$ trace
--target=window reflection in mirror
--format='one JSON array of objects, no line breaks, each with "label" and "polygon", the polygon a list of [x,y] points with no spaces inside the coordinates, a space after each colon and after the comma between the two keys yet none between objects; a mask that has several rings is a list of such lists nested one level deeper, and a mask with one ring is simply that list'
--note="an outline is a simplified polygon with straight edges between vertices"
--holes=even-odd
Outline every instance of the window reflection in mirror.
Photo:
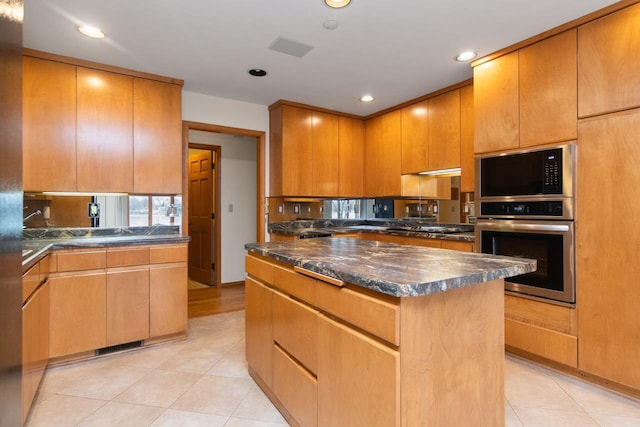
[{"label": "window reflection in mirror", "polygon": [[94,196],[83,194],[75,194],[55,195],[36,193],[25,193],[23,218],[29,218],[23,222],[27,228],[76,228],[92,227],[92,222],[89,216],[89,205],[94,197],[99,206],[99,219],[96,224],[101,228],[133,227],[155,225],[181,225],[182,207],[182,200],[181,195],[169,196],[143,195],[127,195],[103,194]]}]

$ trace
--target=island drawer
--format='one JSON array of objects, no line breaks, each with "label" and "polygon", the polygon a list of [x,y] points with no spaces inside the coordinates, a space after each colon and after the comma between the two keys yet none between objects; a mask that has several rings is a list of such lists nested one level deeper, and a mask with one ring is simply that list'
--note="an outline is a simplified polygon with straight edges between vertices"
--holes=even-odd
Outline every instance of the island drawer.
[{"label": "island drawer", "polygon": [[273,284],[274,282],[274,265],[271,263],[258,258],[255,256],[249,255],[245,257],[245,269],[248,274],[266,283]]},{"label": "island drawer", "polygon": [[278,266],[274,266],[274,285],[285,293],[300,299],[312,305],[316,305],[316,294],[319,281],[317,280],[295,272],[291,269]]},{"label": "island drawer", "polygon": [[318,388],[317,379],[303,368],[290,357],[280,348],[274,344],[273,351],[273,392],[286,408],[290,415],[302,426],[309,426],[313,427],[318,425]]},{"label": "island drawer", "polygon": [[317,311],[290,298],[276,291],[273,295],[272,305],[273,309],[273,333],[274,341],[309,370],[315,374],[317,367]]},{"label": "island drawer", "polygon": [[400,346],[400,316],[399,301],[392,297],[387,298],[380,294],[375,297],[369,295],[362,290],[356,290],[350,287],[337,287],[319,282],[317,289],[317,307],[322,310],[339,318],[396,346]]}]

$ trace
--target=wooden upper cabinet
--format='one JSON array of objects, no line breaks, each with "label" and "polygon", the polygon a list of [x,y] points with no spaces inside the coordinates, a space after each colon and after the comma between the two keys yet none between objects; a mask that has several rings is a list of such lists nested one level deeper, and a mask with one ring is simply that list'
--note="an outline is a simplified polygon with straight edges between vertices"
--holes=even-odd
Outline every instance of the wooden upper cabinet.
[{"label": "wooden upper cabinet", "polygon": [[370,197],[396,196],[401,195],[401,110],[396,110],[366,121],[365,129],[365,196]]},{"label": "wooden upper cabinet", "polygon": [[339,116],[339,156],[338,154],[339,165],[338,171],[339,175],[339,197],[355,197],[359,198],[364,196],[364,148],[365,128],[364,121],[356,119]]},{"label": "wooden upper cabinet", "polygon": [[114,192],[125,192],[129,193],[133,191],[133,122],[132,77],[77,66],[77,191]]},{"label": "wooden upper cabinet", "polygon": [[401,174],[411,174],[426,171],[428,167],[429,108],[428,101],[425,100],[401,109]]},{"label": "wooden upper cabinet", "polygon": [[471,85],[460,88],[460,159],[461,173],[460,192],[475,192],[475,174],[474,151],[474,111],[473,86]]},{"label": "wooden upper cabinet", "polygon": [[519,107],[518,84],[518,52],[516,51],[475,67],[474,72],[475,152],[480,153],[505,150],[519,147]]},{"label": "wooden upper cabinet", "polygon": [[182,177],[181,86],[178,85],[134,77],[133,82],[133,192],[140,194],[176,194],[181,193]]},{"label": "wooden upper cabinet", "polygon": [[320,197],[333,196],[337,196],[339,192],[339,123],[337,115],[313,111],[311,120],[312,126],[312,192],[305,195],[311,195]]},{"label": "wooden upper cabinet", "polygon": [[76,66],[30,57],[23,57],[23,191],[76,191]]},{"label": "wooden upper cabinet", "polygon": [[577,41],[576,30],[572,29],[519,50],[520,146],[523,147],[577,139]]},{"label": "wooden upper cabinet", "polygon": [[271,196],[309,196],[312,192],[312,111],[287,105],[281,105],[272,109],[270,113],[270,186]]},{"label": "wooden upper cabinet", "polygon": [[578,27],[578,116],[583,117],[597,115],[640,106],[640,32],[640,3],[629,7]]},{"label": "wooden upper cabinet", "polygon": [[429,109],[429,133],[428,162],[429,166],[428,170],[439,170],[460,167],[460,94],[459,90],[454,90],[429,99],[428,101]]}]

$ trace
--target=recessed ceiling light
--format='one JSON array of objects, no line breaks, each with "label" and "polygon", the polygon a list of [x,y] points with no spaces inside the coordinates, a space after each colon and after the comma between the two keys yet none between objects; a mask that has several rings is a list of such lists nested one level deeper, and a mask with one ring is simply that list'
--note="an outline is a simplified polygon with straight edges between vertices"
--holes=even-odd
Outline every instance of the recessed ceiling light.
[{"label": "recessed ceiling light", "polygon": [[341,8],[345,7],[350,4],[351,0],[323,0],[326,5],[332,8]]},{"label": "recessed ceiling light", "polygon": [[264,70],[259,68],[253,68],[255,69],[250,69],[248,72],[251,76],[260,77],[266,76],[267,74],[268,73]]},{"label": "recessed ceiling light", "polygon": [[105,34],[98,28],[92,26],[86,25],[82,25],[77,27],[78,31],[85,35],[89,37],[96,38],[104,38]]},{"label": "recessed ceiling light", "polygon": [[464,62],[469,61],[473,59],[477,56],[477,53],[473,51],[464,51],[457,55],[454,59],[459,62]]},{"label": "recessed ceiling light", "polygon": [[360,99],[361,102],[371,102],[375,100],[375,98],[371,95],[363,95]]}]

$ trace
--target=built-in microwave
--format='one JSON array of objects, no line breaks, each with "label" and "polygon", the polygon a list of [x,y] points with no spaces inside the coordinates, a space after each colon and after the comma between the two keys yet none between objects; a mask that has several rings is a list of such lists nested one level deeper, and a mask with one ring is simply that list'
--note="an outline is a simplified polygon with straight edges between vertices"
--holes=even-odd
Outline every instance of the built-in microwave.
[{"label": "built-in microwave", "polygon": [[573,174],[575,159],[575,144],[569,143],[563,145],[540,149],[539,148],[479,156],[476,159],[476,182],[480,184],[475,198],[485,199],[490,198],[516,198],[523,197],[530,198],[573,197]]}]

